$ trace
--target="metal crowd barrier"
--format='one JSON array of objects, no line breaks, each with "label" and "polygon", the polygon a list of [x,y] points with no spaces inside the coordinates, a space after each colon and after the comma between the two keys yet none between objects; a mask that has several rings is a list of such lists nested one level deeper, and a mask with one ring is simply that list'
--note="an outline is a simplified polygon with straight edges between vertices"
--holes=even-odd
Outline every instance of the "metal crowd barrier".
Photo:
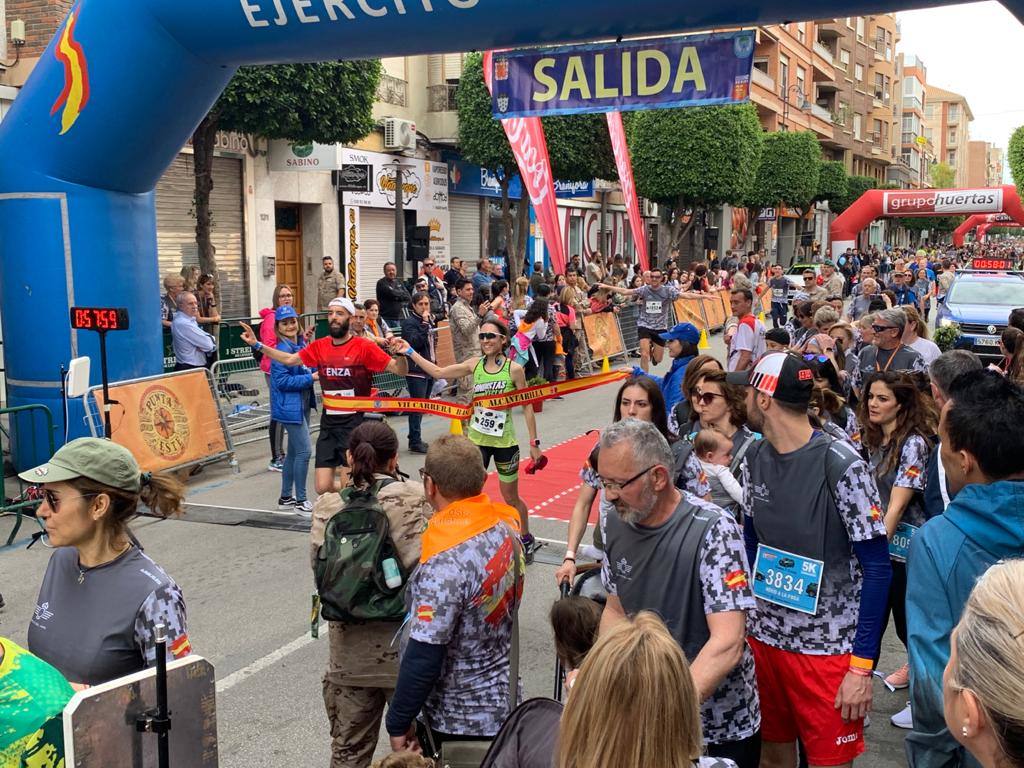
[{"label": "metal crowd barrier", "polygon": [[[5,540],[4,548],[13,545],[26,517],[32,519],[41,499],[28,495],[28,485],[17,477],[17,473],[48,461],[55,451],[55,428],[52,414],[46,406],[36,404],[0,409],[0,453],[3,459],[3,493],[0,499],[0,518],[13,516],[13,525]],[[38,422],[41,418],[44,429],[40,429]],[[41,441],[40,436],[45,434],[47,439]]]}]

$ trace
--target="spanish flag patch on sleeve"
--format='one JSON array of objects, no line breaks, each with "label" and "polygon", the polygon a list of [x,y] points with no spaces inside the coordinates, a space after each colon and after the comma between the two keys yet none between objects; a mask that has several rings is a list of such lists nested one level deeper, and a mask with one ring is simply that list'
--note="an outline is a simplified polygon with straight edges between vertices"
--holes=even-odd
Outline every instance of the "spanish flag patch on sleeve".
[{"label": "spanish flag patch on sleeve", "polygon": [[732,590],[742,589],[748,585],[748,579],[745,571],[741,569],[737,569],[725,575],[724,580],[727,587]]},{"label": "spanish flag patch on sleeve", "polygon": [[869,513],[872,521],[877,522],[881,520],[881,511],[879,507],[875,504],[871,505]]},{"label": "spanish flag patch on sleeve", "polygon": [[417,620],[427,623],[431,622],[434,617],[434,610],[432,606],[426,605],[420,605],[416,611],[416,616]]},{"label": "spanish flag patch on sleeve", "polygon": [[170,652],[174,659],[179,659],[192,653],[192,650],[189,638],[187,634],[181,634],[170,646]]}]

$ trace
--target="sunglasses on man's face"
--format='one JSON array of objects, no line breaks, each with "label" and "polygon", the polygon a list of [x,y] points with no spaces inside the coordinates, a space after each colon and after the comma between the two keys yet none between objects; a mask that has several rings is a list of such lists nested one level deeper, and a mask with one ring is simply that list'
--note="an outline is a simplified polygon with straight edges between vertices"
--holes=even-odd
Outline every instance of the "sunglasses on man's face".
[{"label": "sunglasses on man's face", "polygon": [[808,281],[814,280],[814,277],[812,276],[804,276],[803,280]]},{"label": "sunglasses on man's face", "polygon": [[500,334],[489,332],[482,332],[478,334],[478,339],[482,341],[488,341],[497,339],[501,338]]},{"label": "sunglasses on man's face", "polygon": [[816,360],[820,363],[824,363],[829,361],[829,356],[822,354],[815,354],[803,354],[804,360],[809,362],[815,360]]},{"label": "sunglasses on man's face", "polygon": [[889,326],[872,324],[871,327],[872,331],[876,333],[882,333],[886,331],[896,329],[896,326]]}]

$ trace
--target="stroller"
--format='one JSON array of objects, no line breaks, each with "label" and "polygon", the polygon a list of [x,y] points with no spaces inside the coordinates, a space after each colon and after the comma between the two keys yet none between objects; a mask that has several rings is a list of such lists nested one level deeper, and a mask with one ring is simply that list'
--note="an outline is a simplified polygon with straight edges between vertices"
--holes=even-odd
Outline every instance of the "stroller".
[{"label": "stroller", "polygon": [[[552,699],[536,698],[525,701],[510,714],[497,735],[481,764],[481,768],[550,768],[554,763],[557,748],[560,720],[563,711],[562,694],[565,672],[562,663],[558,658],[555,669],[554,694]],[[572,587],[567,584],[561,584],[561,599],[571,596],[586,597],[604,605],[606,596],[601,585],[598,567],[590,566],[582,569]]]}]

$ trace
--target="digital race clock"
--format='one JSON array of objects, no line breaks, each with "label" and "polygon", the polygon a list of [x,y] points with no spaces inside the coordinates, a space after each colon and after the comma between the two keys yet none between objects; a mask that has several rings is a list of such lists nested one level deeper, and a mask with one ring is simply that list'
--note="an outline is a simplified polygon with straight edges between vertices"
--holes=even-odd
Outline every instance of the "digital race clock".
[{"label": "digital race clock", "polygon": [[971,268],[977,270],[1008,271],[1014,268],[1013,260],[996,258],[973,258]]},{"label": "digital race clock", "polygon": [[129,329],[129,317],[127,308],[71,307],[70,312],[71,329],[97,331],[120,331]]}]

